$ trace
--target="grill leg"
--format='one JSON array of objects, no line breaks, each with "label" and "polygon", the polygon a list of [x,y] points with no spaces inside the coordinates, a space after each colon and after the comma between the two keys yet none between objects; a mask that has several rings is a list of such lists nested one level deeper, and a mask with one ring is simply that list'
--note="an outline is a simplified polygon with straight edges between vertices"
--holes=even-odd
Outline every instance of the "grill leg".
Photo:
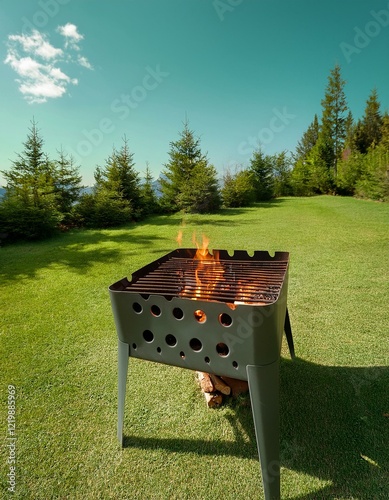
[{"label": "grill leg", "polygon": [[260,460],[265,498],[265,500],[280,500],[280,456],[279,433],[279,360],[264,366],[247,365],[247,371],[250,396],[258,451]]},{"label": "grill leg", "polygon": [[118,412],[117,435],[118,439],[121,445],[123,445],[123,433],[124,411],[125,406],[126,386],[128,370],[129,358],[129,345],[118,340]]},{"label": "grill leg", "polygon": [[295,355],[294,344],[291,326],[289,314],[288,309],[286,309],[286,313],[285,320],[284,329],[289,349],[290,353],[292,359],[295,359]]}]

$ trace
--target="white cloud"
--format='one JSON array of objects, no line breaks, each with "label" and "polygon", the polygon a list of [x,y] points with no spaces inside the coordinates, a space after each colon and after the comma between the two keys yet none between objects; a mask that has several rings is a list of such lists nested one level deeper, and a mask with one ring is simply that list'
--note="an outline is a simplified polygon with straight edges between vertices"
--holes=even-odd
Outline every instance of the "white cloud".
[{"label": "white cloud", "polygon": [[80,50],[78,44],[84,37],[82,34],[78,33],[76,25],[69,23],[65,24],[67,25],[62,26],[58,26],[57,30],[61,35],[65,37],[66,41],[65,40],[65,45],[66,49],[69,45],[73,49]]},{"label": "white cloud", "polygon": [[56,48],[49,43],[41,33],[36,30],[34,30],[30,36],[24,35],[10,35],[9,40],[20,44],[25,52],[34,54],[41,57],[46,60],[50,60],[63,55],[62,49]]},{"label": "white cloud", "polygon": [[62,96],[66,91],[66,86],[57,82],[46,75],[42,75],[40,79],[21,83],[20,90],[22,94],[26,95],[27,99],[30,103],[39,103],[46,102],[48,98],[57,98]]},{"label": "white cloud", "polygon": [[90,63],[87,59],[86,57],[82,56],[78,56],[77,60],[80,65],[88,69],[93,69],[92,65]]},{"label": "white cloud", "polygon": [[28,103],[42,103],[50,99],[61,97],[67,93],[69,85],[78,85],[78,79],[70,77],[59,65],[73,63],[78,64],[88,69],[93,69],[87,58],[78,54],[77,60],[73,58],[66,50],[70,39],[72,49],[74,44],[83,39],[83,35],[79,34],[75,25],[69,23],[57,29],[66,37],[65,49],[55,47],[49,43],[45,35],[34,29],[30,35],[9,35],[8,40],[8,50],[4,63],[10,66],[18,76],[16,80],[19,85],[19,89]]}]

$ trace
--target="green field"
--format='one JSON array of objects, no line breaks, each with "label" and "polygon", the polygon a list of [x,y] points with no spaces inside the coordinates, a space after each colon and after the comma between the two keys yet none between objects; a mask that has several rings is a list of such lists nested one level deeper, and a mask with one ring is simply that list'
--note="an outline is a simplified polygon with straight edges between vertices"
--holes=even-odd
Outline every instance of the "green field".
[{"label": "green field", "polygon": [[[291,259],[288,302],[298,359],[291,361],[284,341],[281,368],[281,486],[283,499],[387,499],[389,495],[389,406],[388,333],[389,205],[340,197],[283,198],[247,209],[225,210],[216,215],[159,216],[118,230],[74,231],[47,241],[0,248],[0,388],[1,396],[0,419],[0,497],[31,499],[250,499],[263,498],[253,423],[248,397],[230,402],[218,410],[208,410],[191,371],[131,358],[127,394],[125,422],[125,448],[121,450],[116,440],[116,336],[107,288],[112,283],[178,246],[175,239],[180,228],[184,231],[183,246],[192,247],[192,233],[208,235],[211,248],[288,251]],[[7,398],[9,384],[16,387],[16,494],[7,494],[8,457]]]}]

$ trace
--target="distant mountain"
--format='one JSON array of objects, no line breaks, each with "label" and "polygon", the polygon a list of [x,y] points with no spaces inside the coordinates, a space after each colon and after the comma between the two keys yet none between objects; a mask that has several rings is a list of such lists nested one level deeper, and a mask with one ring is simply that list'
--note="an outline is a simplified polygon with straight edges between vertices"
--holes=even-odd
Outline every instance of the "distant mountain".
[{"label": "distant mountain", "polygon": [[[162,196],[161,189],[159,179],[152,181],[152,187],[158,199]],[[80,195],[81,194],[91,194],[95,191],[93,186],[86,186],[81,189]],[[1,200],[4,196],[6,191],[4,188],[0,187],[0,198]]]},{"label": "distant mountain", "polygon": [[161,185],[159,179],[158,177],[158,179],[153,181],[152,183],[152,187],[157,198],[160,198],[162,195],[161,189]]},{"label": "distant mountain", "polygon": [[92,186],[85,186],[81,189],[80,194],[80,195],[87,194],[92,194],[94,189]]}]

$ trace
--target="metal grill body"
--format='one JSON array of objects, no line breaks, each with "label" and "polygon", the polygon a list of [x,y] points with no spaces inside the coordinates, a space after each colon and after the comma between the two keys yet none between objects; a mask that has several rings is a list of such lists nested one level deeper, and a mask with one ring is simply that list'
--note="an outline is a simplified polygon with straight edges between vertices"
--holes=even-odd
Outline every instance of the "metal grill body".
[{"label": "metal grill body", "polygon": [[287,293],[289,253],[277,251],[273,258],[266,252],[255,252],[251,258],[245,251],[235,251],[232,257],[224,250],[215,251],[200,262],[196,259],[196,249],[178,249],[135,272],[130,281],[125,278],[110,286],[111,303],[118,336],[119,392],[118,427],[118,438],[122,443],[126,384],[129,356],[248,381],[258,448],[261,463],[262,477],[266,499],[280,498],[279,468],[279,361],[284,327],[288,325],[288,342],[293,356],[293,347],[287,309]]}]

